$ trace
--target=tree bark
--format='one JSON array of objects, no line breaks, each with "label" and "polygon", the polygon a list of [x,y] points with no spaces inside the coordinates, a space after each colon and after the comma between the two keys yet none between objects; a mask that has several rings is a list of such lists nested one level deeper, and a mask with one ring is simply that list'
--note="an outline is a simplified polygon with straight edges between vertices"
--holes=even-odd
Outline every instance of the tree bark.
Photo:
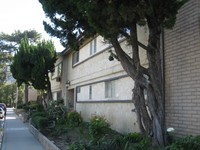
[{"label": "tree bark", "polygon": [[[149,64],[148,68],[142,67],[140,63],[138,43],[137,36],[137,28],[134,24],[130,32],[130,36],[128,40],[132,48],[132,57],[129,56],[124,52],[116,38],[111,39],[111,42],[115,50],[116,54],[120,61],[122,66],[129,76],[135,81],[135,85],[133,91],[133,102],[135,106],[135,110],[139,127],[141,132],[142,133],[151,137],[153,144],[159,147],[164,147],[165,143],[165,123],[164,112],[165,114],[164,106],[164,102],[162,98],[162,77],[161,66],[160,43],[160,38],[161,28],[154,22],[152,18],[148,19],[149,35],[149,39],[147,49],[146,48],[147,53],[147,57]],[[146,92],[146,97],[145,95]]]},{"label": "tree bark", "polygon": [[51,88],[51,83],[48,78],[47,81],[48,79],[47,84],[47,104],[49,104],[49,101],[52,100],[53,100]]}]

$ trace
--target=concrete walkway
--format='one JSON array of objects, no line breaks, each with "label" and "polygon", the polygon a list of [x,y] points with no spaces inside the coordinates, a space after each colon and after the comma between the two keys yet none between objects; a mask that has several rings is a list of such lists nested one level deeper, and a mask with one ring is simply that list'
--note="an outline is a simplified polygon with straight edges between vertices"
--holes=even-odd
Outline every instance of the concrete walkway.
[{"label": "concrete walkway", "polygon": [[29,131],[28,126],[27,124],[22,122],[19,118],[13,111],[11,108],[8,108],[7,110],[7,114],[4,127],[4,136],[3,141],[2,150],[44,150],[44,149],[41,145]]}]

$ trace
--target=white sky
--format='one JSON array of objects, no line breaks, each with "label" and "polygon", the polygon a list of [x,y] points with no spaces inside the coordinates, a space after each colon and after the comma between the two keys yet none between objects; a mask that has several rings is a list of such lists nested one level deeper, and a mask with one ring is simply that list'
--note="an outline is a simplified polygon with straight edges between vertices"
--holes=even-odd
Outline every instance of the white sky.
[{"label": "white sky", "polygon": [[16,30],[22,30],[20,31],[36,29],[37,32],[42,34],[42,38],[46,39],[52,39],[56,48],[56,51],[60,51],[64,50],[64,49],[59,42],[59,39],[55,38],[51,38],[46,32],[44,29],[43,24],[43,20],[45,20],[45,15],[43,11],[42,6],[39,2],[38,0],[0,0],[0,32],[3,32],[7,34],[11,34],[12,33]]}]

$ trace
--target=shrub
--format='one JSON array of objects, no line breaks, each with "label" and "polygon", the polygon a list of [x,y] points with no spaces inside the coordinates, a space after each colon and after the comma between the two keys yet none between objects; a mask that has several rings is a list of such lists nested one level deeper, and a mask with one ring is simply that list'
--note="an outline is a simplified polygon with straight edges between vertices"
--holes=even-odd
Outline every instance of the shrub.
[{"label": "shrub", "polygon": [[48,113],[51,118],[51,119],[56,121],[60,119],[65,119],[67,112],[67,110],[65,106],[64,105],[63,100],[55,100],[50,101],[48,109]]},{"label": "shrub", "polygon": [[141,150],[146,150],[151,149],[151,147],[150,140],[146,137],[139,133],[130,133],[126,135],[125,134],[124,141],[125,145],[124,149],[128,149]]},{"label": "shrub", "polygon": [[91,118],[89,125],[89,133],[92,139],[94,140],[98,140],[104,136],[104,135],[110,131],[110,125],[104,117],[100,116],[95,116]]},{"label": "shrub", "polygon": [[18,104],[17,107],[17,109],[22,109],[23,108],[23,104]]},{"label": "shrub", "polygon": [[177,140],[170,146],[170,150],[175,150],[179,149],[184,150],[200,150],[200,136],[192,137],[194,136],[187,136],[183,138],[181,138]]},{"label": "shrub", "polygon": [[32,120],[32,124],[38,129],[42,129],[45,128],[48,124],[48,117],[47,113],[43,112],[36,112],[31,116]]},{"label": "shrub", "polygon": [[36,116],[48,117],[47,116],[49,115],[45,112],[36,112],[32,114],[31,118],[32,118]]},{"label": "shrub", "polygon": [[32,121],[34,125],[37,129],[44,129],[48,124],[48,118],[47,117],[39,116],[34,116],[36,117],[32,118]]},{"label": "shrub", "polygon": [[69,146],[69,150],[86,150],[91,149],[86,145],[88,144],[78,143],[74,143]]},{"label": "shrub", "polygon": [[68,112],[67,117],[67,122],[70,127],[76,127],[80,126],[83,122],[83,118],[82,117],[79,113],[75,111],[70,111],[72,112]]}]

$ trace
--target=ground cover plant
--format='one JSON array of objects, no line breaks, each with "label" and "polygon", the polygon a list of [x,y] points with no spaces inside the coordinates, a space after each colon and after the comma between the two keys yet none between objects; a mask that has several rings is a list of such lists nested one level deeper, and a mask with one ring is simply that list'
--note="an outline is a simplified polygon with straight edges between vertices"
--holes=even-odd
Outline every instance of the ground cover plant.
[{"label": "ground cover plant", "polygon": [[[104,116],[92,116],[89,122],[84,122],[81,114],[75,111],[66,111],[65,115],[61,115],[60,118],[55,118],[55,123],[53,127],[49,124],[52,118],[49,112],[42,111],[40,112],[34,112],[31,116],[32,120],[32,124],[50,140],[62,150],[161,150],[157,148],[152,148],[152,143],[149,138],[139,133],[121,134],[111,129],[109,123]],[[175,134],[173,134],[169,137],[172,139],[170,144],[163,149],[162,150],[200,150],[200,136],[188,136],[180,138],[175,137]],[[59,101],[59,105],[62,106],[62,101]],[[53,105],[58,109],[57,105]]]}]

